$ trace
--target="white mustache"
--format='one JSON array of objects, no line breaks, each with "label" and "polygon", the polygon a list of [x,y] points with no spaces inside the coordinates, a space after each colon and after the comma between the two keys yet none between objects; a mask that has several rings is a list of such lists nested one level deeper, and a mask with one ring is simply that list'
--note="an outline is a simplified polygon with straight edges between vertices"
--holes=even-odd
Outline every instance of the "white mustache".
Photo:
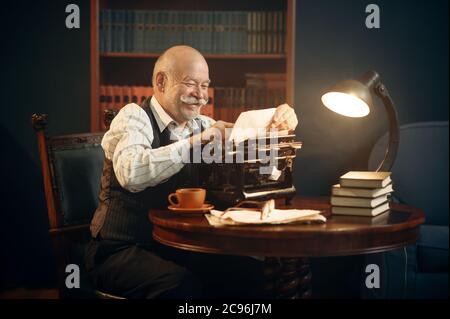
[{"label": "white mustache", "polygon": [[197,105],[202,106],[207,104],[208,103],[208,99],[204,99],[202,98],[198,99],[194,97],[190,96],[181,96],[180,99],[183,103],[193,105]]}]

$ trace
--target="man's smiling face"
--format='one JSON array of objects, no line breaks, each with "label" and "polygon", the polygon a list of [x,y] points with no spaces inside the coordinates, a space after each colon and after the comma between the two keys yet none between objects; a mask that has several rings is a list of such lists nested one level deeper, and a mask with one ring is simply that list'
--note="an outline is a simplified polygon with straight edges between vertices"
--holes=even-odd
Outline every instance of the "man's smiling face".
[{"label": "man's smiling face", "polygon": [[167,107],[178,122],[185,122],[193,119],[198,116],[201,108],[208,100],[208,88],[210,83],[208,66],[206,62],[203,58],[196,58],[183,65],[178,67],[173,73],[165,89],[164,95],[166,107]]}]

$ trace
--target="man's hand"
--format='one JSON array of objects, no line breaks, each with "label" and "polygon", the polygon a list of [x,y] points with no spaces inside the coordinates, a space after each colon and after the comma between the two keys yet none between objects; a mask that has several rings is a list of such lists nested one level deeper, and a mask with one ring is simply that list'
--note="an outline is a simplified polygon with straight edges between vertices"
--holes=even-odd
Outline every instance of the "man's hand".
[{"label": "man's hand", "polygon": [[294,130],[298,124],[298,120],[296,115],[294,109],[287,104],[282,104],[277,107],[271,123],[270,122],[269,128],[275,128],[279,130]]},{"label": "man's hand", "polygon": [[196,136],[191,137],[191,143],[192,145],[194,141],[199,141],[199,139],[204,142],[208,142],[216,135],[220,132],[222,140],[226,139],[225,138],[225,130],[228,128],[232,128],[235,124],[219,120],[215,122],[212,126],[207,129],[206,129],[200,134],[194,135]]},{"label": "man's hand", "polygon": [[234,125],[234,123],[231,123],[219,120],[220,121],[216,121],[211,127],[207,129],[202,133],[206,138],[208,141],[211,134],[212,136],[211,131],[218,130],[219,130],[223,140],[225,137],[225,130],[228,128],[232,128]]}]

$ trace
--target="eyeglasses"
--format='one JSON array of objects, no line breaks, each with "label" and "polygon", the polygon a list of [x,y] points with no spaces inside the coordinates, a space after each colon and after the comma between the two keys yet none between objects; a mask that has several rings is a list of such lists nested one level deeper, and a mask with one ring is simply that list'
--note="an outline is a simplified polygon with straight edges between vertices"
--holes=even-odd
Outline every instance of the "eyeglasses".
[{"label": "eyeglasses", "polygon": [[[226,213],[230,211],[240,211],[244,209],[247,210],[260,212],[260,220],[266,219],[266,218],[270,217],[270,213],[275,209],[275,202],[272,198],[271,200],[261,202],[257,201],[243,201],[236,205],[236,206],[226,209],[221,215],[221,217]],[[258,207],[242,207],[245,205],[255,205]]]}]

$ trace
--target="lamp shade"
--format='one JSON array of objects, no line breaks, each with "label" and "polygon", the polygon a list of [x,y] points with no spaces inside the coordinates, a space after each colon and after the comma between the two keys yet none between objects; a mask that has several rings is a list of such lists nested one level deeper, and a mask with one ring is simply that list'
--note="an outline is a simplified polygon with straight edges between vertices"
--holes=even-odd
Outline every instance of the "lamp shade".
[{"label": "lamp shade", "polygon": [[382,100],[389,119],[389,141],[384,158],[377,169],[377,171],[390,171],[395,160],[396,155],[399,143],[399,130],[396,109],[387,89],[381,81],[378,73],[374,71],[368,71],[357,80],[345,80],[333,86],[323,95],[321,99],[324,105],[329,109],[340,114],[351,117],[361,117],[365,116],[370,112],[370,108],[373,107],[371,91]]},{"label": "lamp shade", "polygon": [[372,107],[372,97],[368,86],[359,81],[353,80],[346,80],[337,84],[328,90],[321,98],[323,104],[331,110],[342,115],[350,117],[363,117],[370,113],[370,107]]}]

